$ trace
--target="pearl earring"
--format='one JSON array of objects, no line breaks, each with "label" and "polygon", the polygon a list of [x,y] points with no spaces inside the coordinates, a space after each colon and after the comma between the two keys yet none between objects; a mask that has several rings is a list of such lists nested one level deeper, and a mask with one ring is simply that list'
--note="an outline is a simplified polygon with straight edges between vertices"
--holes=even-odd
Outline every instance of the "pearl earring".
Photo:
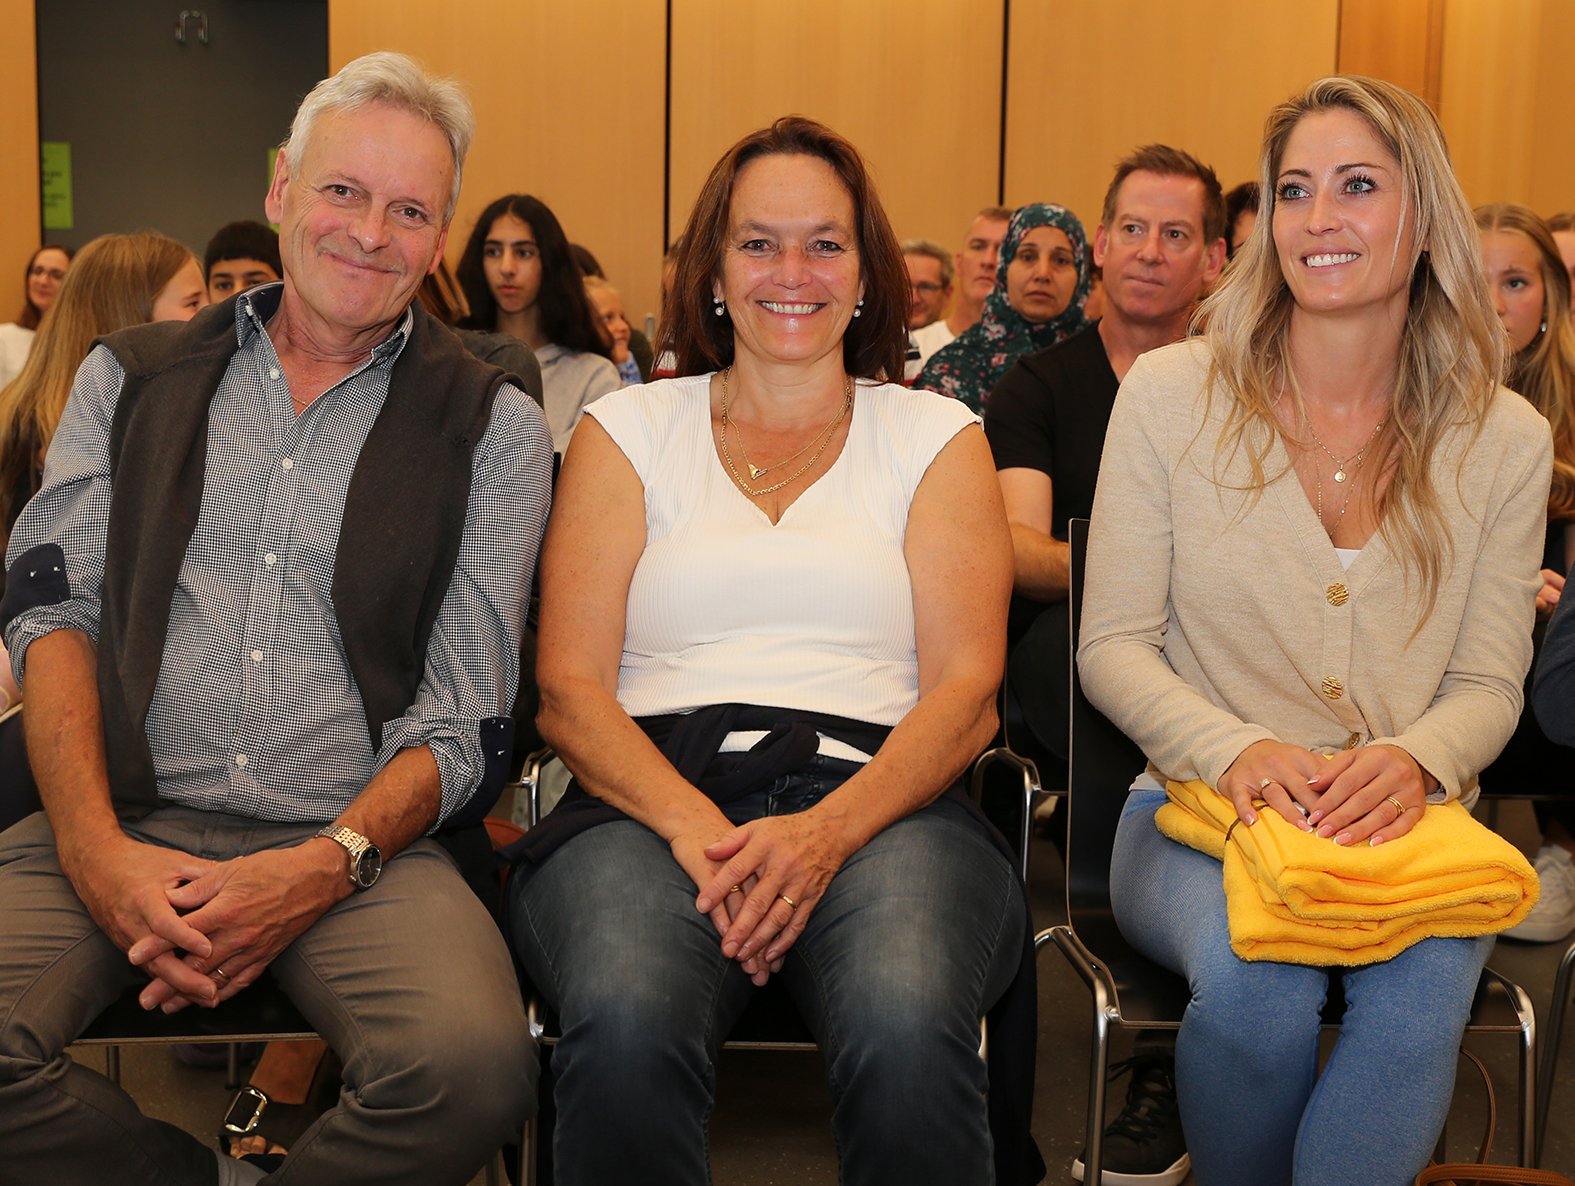
[{"label": "pearl earring", "polygon": [[716,316],[720,317],[724,315],[725,311],[725,303],[721,298],[715,297],[713,299],[714,307],[713,311]]},{"label": "pearl earring", "polygon": [[862,315],[862,308],[864,304],[864,299],[860,298],[856,304],[855,308],[852,315],[856,318]]}]

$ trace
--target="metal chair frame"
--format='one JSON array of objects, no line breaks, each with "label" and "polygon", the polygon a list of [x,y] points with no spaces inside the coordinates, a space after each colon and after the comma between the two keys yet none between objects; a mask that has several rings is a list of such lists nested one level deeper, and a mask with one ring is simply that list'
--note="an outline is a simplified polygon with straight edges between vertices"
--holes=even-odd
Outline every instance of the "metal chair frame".
[{"label": "metal chair frame", "polygon": [[1535,1158],[1532,1163],[1540,1168],[1545,1144],[1547,1123],[1566,1013],[1571,998],[1572,981],[1575,977],[1575,944],[1571,944],[1562,957],[1555,977],[1550,1014],[1537,1079],[1536,1119],[1535,1124]]},{"label": "metal chair frame", "polygon": [[[1085,1182],[1101,1181],[1111,1028],[1178,1030],[1190,995],[1183,978],[1138,954],[1126,942],[1112,920],[1109,896],[1109,862],[1111,845],[1123,798],[1119,792],[1145,764],[1140,751],[1083,696],[1074,660],[1071,671],[1071,776],[1066,808],[1070,812],[1066,883],[1068,923],[1042,930],[1035,938],[1036,948],[1052,942],[1088,986],[1092,996],[1092,1042],[1084,1152]],[[1517,1038],[1519,1051],[1519,1154],[1522,1164],[1536,1147],[1536,1023],[1530,998],[1519,985],[1491,969],[1484,969],[1466,1034],[1503,1034]],[[1089,522],[1078,518],[1071,523],[1071,595],[1068,602],[1075,658]],[[1325,1027],[1338,1026],[1344,1000],[1332,1000],[1324,1015]],[[1566,962],[1575,962],[1575,948]]]}]

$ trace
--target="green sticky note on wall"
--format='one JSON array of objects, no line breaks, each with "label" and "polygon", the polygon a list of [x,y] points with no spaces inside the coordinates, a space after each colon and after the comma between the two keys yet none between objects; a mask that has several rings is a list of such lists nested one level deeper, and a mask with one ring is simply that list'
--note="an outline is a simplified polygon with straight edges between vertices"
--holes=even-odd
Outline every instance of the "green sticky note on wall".
[{"label": "green sticky note on wall", "polygon": [[41,188],[43,225],[46,230],[71,230],[74,224],[71,157],[69,142],[41,142]]}]

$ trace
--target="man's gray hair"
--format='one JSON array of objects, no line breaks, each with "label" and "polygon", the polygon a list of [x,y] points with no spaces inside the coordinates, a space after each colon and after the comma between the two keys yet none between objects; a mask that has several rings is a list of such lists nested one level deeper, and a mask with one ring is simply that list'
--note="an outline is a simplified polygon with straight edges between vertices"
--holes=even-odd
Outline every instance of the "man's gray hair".
[{"label": "man's gray hair", "polygon": [[315,120],[325,112],[354,110],[376,103],[388,104],[424,119],[436,126],[449,142],[454,164],[452,187],[442,222],[446,226],[453,216],[461,186],[463,166],[474,134],[474,111],[460,86],[454,80],[429,76],[416,60],[397,52],[378,51],[353,60],[334,75],[318,83],[304,99],[296,113],[288,136],[280,147],[293,172],[304,155]]},{"label": "man's gray hair", "polygon": [[945,248],[933,241],[925,239],[907,239],[900,244],[903,255],[921,255],[936,260],[940,266],[942,287],[950,287],[954,278],[954,265],[952,255]]}]

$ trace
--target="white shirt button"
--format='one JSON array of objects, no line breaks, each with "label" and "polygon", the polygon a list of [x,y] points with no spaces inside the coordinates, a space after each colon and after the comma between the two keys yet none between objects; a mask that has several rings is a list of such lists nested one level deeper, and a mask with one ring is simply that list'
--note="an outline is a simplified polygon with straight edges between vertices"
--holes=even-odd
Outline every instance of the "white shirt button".
[{"label": "white shirt button", "polygon": [[250,652],[250,657],[254,663],[261,663],[264,656],[262,651],[258,649],[255,649]]},{"label": "white shirt button", "polygon": [[276,564],[277,560],[277,557],[275,553],[270,552],[265,555],[265,563],[270,567]]},{"label": "white shirt button", "polygon": [[292,470],[295,464],[292,458],[284,458],[281,463],[283,469],[287,471]]},{"label": "white shirt button", "polygon": [[239,767],[244,768],[247,764],[248,760],[247,755],[243,754],[237,754],[235,758],[235,764]]},{"label": "white shirt button", "polygon": [[268,377],[272,380],[278,380],[280,376],[279,368],[275,367],[270,369]]}]

